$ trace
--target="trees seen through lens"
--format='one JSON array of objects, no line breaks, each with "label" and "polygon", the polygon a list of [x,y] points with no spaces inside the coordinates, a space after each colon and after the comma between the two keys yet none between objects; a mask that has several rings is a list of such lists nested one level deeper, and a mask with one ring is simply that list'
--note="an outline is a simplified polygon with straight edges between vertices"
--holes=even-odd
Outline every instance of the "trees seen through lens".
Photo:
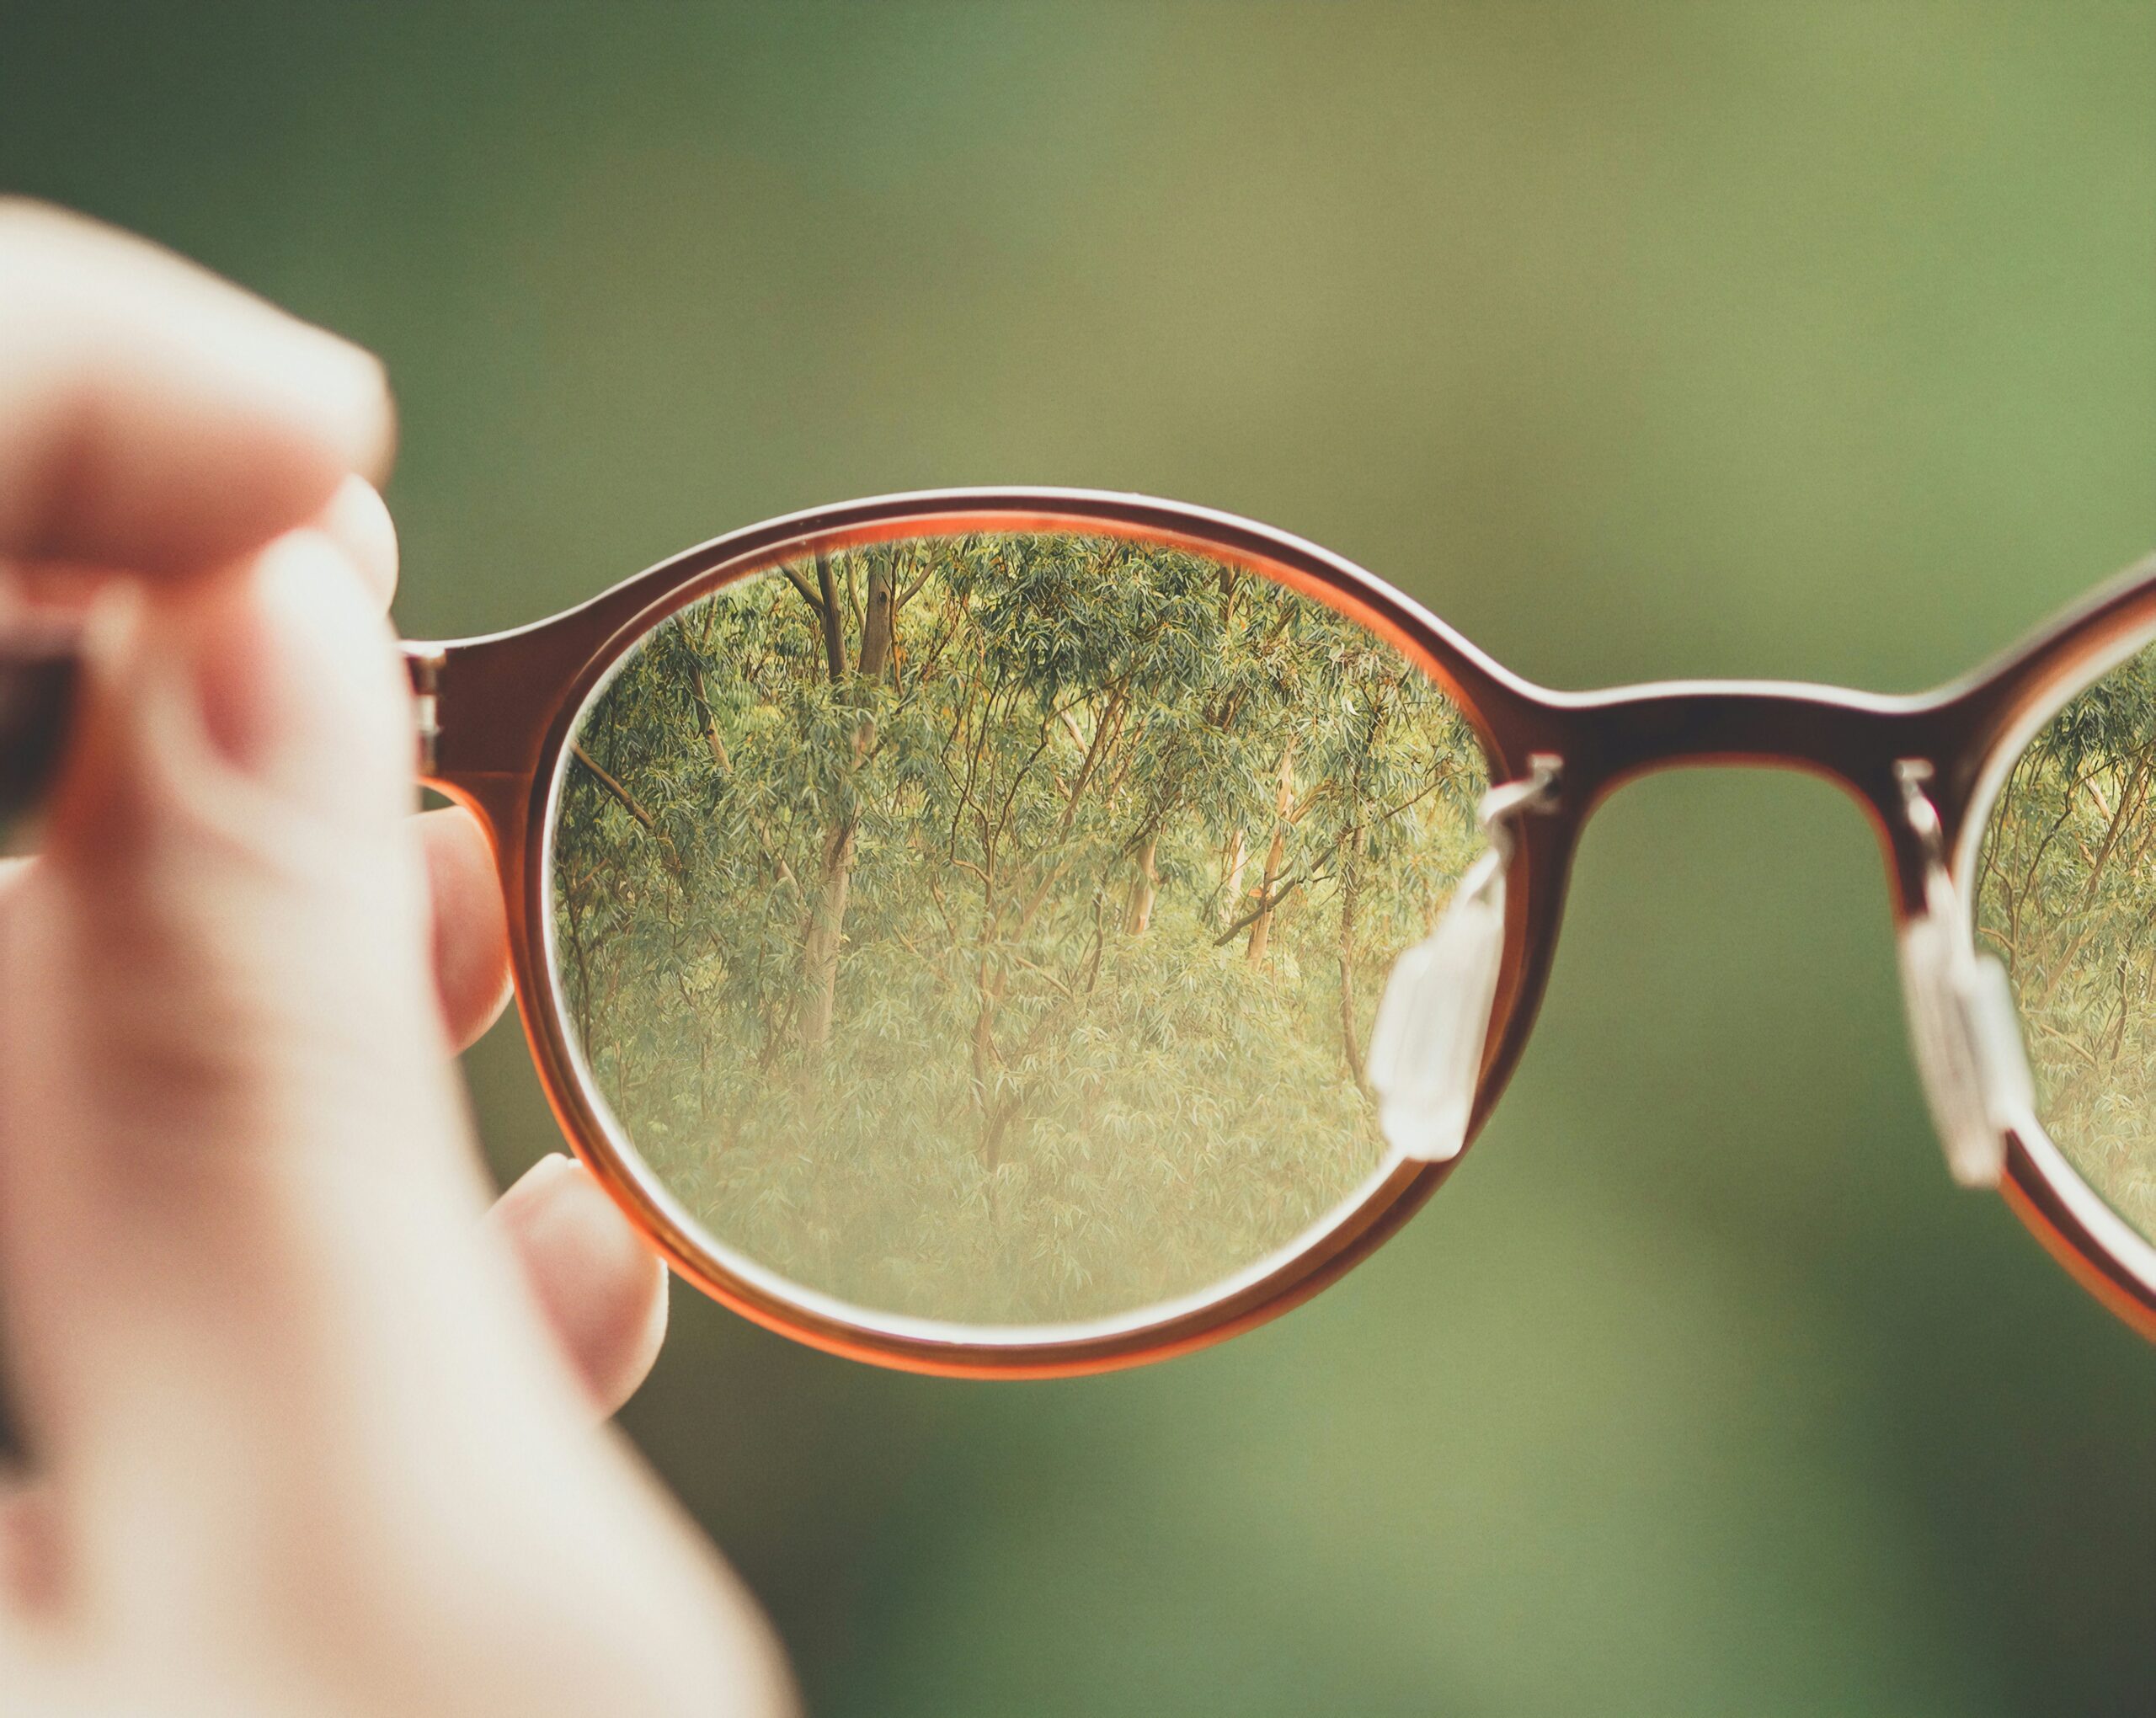
[{"label": "trees seen through lens", "polygon": [[877,545],[823,555],[733,584],[659,627],[589,708],[564,766],[553,847],[553,915],[565,1009],[598,1085],[642,1155],[714,1237],[795,1281],[871,1308],[985,1324],[1110,1315],[1206,1287],[1287,1242],[1368,1178],[1383,1156],[1364,1067],[1371,1016],[1393,958],[1428,930],[1480,844],[1472,811],[1486,783],[1480,746],[1454,707],[1402,653],[1321,604],[1251,574],[1162,545],[1062,535],[990,535]]},{"label": "trees seen through lens", "polygon": [[2054,1139],[2100,1194],[2144,1234],[2156,1239],[2156,652],[2143,652],[2075,699],[2049,723],[2014,766],[1985,832],[1977,873],[1978,937],[2007,962],[2039,1091],[2039,1113]]}]

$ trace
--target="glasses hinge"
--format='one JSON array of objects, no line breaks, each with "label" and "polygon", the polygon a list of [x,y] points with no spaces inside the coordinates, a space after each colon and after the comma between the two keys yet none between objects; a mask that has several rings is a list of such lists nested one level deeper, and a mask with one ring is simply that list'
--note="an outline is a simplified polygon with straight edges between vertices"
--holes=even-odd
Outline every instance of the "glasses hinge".
[{"label": "glasses hinge", "polygon": [[419,771],[430,775],[438,767],[438,745],[440,732],[439,716],[439,676],[446,663],[446,652],[436,647],[407,648],[407,660],[414,694],[414,713],[419,755]]}]

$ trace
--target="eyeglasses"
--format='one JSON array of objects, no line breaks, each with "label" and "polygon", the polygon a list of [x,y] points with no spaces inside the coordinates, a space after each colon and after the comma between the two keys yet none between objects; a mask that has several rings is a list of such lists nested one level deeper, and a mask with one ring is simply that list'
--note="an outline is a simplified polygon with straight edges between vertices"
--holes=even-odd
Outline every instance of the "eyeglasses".
[{"label": "eyeglasses", "polygon": [[2156,1322],[2156,559],[1978,674],[1917,697],[1762,682],[1682,682],[1582,694],[1545,691],[1505,670],[1410,599],[1327,551],[1255,523],[1175,503],[1075,491],[996,489],[885,497],[778,519],[691,549],[555,619],[492,638],[409,645],[424,782],[473,810],[490,832],[508,904],[520,1009],[542,1078],[568,1138],[646,1237],[687,1280],[756,1321],[817,1347],[894,1367],[961,1375],[1051,1376],[1134,1364],[1218,1341],[1295,1305],[1369,1253],[1449,1176],[1518,1063],[1549,973],[1572,856],[1589,813],[1622,782],[1654,769],[1711,761],[1797,767],[1838,783],[1869,813],[1883,845],[1917,1065],[1956,1180],[1994,1187],[2091,1292],[2151,1337]]},{"label": "eyeglasses", "polygon": [[1403,595],[1326,552],[1251,522],[1155,500],[1059,491],[973,491],[873,499],[771,522],[686,552],[564,616],[500,638],[411,648],[429,782],[472,807],[492,832],[511,910],[520,1007],[543,1079],[568,1137],[680,1273],[754,1318],[819,1346],[897,1366],[961,1374],[1053,1374],[1130,1363],[1212,1342],[1287,1309],[1364,1256],[1448,1176],[1518,1061],[1548,974],[1572,853],[1593,806],[1640,772],[1701,760],[1785,765],[1825,775],[1866,807],[1884,844],[1919,1069],[1956,1180],[1994,1186],[2100,1299],[2156,1335],[2156,568],[2140,571],[2001,664],[1940,693],[1901,699],[1794,686],[1700,683],[1555,695],[1513,677]]}]

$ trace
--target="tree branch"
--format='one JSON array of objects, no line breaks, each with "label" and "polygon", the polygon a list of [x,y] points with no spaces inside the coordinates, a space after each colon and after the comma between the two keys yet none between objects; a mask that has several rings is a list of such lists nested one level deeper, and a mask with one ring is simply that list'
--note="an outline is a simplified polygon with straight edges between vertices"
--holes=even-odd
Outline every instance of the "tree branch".
[{"label": "tree branch", "polygon": [[639,824],[659,843],[663,859],[670,871],[679,877],[683,870],[683,863],[672,842],[649,813],[640,805],[622,783],[596,763],[579,742],[571,741],[571,751],[575,759],[589,771],[601,787],[627,810]]},{"label": "tree branch", "polygon": [[810,608],[820,617],[823,612],[823,606],[819,598],[800,574],[791,566],[784,566],[779,569]]},{"label": "tree branch", "polygon": [[1214,947],[1222,947],[1267,912],[1273,910],[1316,873],[1304,872],[1297,874],[1260,900],[1258,904],[1226,928],[1214,941]]},{"label": "tree branch", "polygon": [[650,814],[643,808],[617,779],[595,761],[580,742],[572,741],[571,750],[574,757],[590,771],[601,787],[648,832],[657,833],[657,825]]}]

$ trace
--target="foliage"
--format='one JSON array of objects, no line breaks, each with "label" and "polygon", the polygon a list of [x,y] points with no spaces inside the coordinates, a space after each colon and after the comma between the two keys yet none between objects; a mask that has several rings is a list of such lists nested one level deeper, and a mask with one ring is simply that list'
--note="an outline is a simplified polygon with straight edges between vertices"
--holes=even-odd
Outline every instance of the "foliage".
[{"label": "foliage", "polygon": [[1321,604],[1252,574],[1163,545],[1071,536],[998,534],[868,545],[763,573],[691,606],[649,634],[587,712],[565,773],[553,856],[555,925],[568,1010],[598,1085],[646,1160],[717,1239],[795,1280],[868,1307],[983,1324],[1104,1316],[1205,1287],[1288,1241],[1366,1180],[1383,1155],[1361,1065],[1372,1012],[1392,958],[1426,931],[1480,844],[1471,814],[1486,782],[1480,748],[1454,707],[1403,654]]},{"label": "foliage", "polygon": [[2144,1233],[2156,1237],[2156,651],[2144,651],[2067,705],[2015,764],[1986,832],[1978,869],[1978,933],[2009,963],[2039,1091],[2039,1112],[2053,1138],[2096,1189]]}]

